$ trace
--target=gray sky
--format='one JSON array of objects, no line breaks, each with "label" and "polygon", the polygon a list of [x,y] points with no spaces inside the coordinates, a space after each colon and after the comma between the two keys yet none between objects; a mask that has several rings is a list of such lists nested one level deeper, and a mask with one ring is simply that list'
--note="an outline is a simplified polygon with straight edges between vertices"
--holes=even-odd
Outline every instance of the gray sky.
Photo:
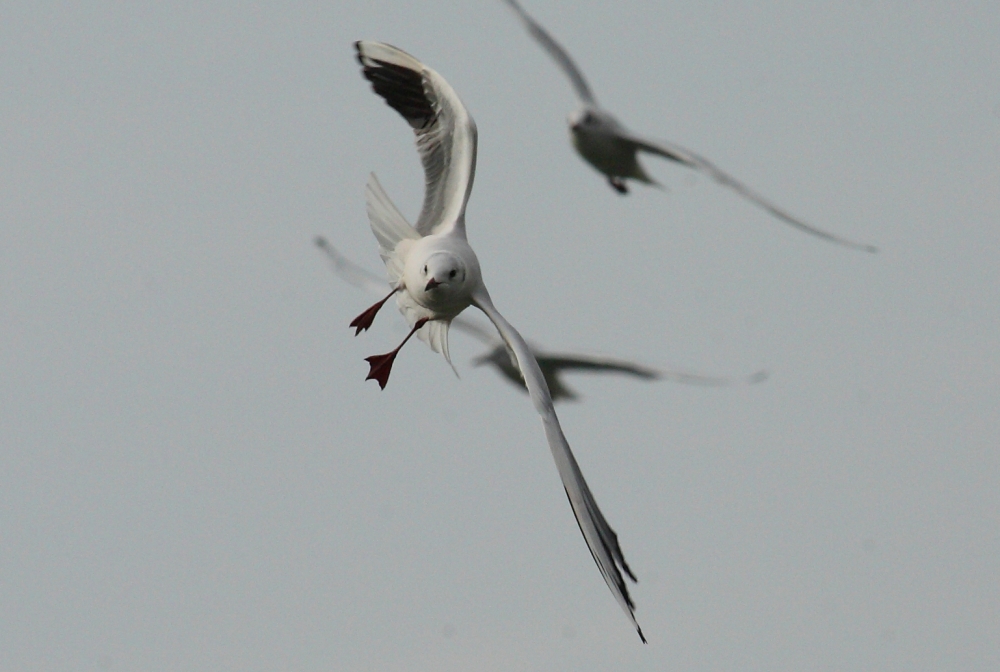
[{"label": "gray sky", "polygon": [[[13,2],[0,9],[0,218],[0,670],[982,670],[1000,667],[1000,263],[1000,11],[995,3],[741,3],[581,2],[573,13],[551,0],[524,1],[579,62],[599,100],[633,130],[690,147],[815,226],[881,247],[879,256],[848,251],[793,230],[705,179],[651,158],[644,164],[670,191],[638,187],[622,199],[571,151],[564,119],[576,104],[567,81],[500,2],[201,3]],[[564,429],[640,583],[632,591],[649,645],[642,646],[602,581],[575,523],[529,400],[489,371],[467,365],[480,346],[454,332],[451,349],[462,379],[420,342],[405,347],[386,391],[365,380],[364,356],[388,350],[406,330],[394,308],[358,339],[346,325],[371,299],[336,279],[311,240],[318,233],[370,270],[382,271],[365,213],[363,185],[373,169],[409,218],[418,212],[423,180],[409,128],[362,80],[350,46],[359,37],[392,42],[437,69],[461,95],[480,127],[479,162],[467,227],[495,303],[526,337],[550,349],[585,350],[716,374],[773,373],[762,385],[717,389],[579,376],[570,381],[585,399],[559,408]]]}]

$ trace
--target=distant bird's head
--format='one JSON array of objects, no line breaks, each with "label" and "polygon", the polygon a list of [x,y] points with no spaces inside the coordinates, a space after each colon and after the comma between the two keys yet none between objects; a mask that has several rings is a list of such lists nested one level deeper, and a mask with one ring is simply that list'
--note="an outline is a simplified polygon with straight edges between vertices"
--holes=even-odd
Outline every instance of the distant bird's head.
[{"label": "distant bird's head", "polygon": [[603,121],[601,113],[592,107],[587,106],[574,111],[570,114],[567,119],[570,129],[575,132],[593,130],[598,130],[602,125]]}]

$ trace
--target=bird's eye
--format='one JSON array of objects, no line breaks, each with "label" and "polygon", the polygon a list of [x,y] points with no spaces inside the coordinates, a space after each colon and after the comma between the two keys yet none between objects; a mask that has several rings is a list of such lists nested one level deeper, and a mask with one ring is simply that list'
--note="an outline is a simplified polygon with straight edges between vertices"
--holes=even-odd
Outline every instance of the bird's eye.
[{"label": "bird's eye", "polygon": [[428,271],[428,267],[426,264],[423,268],[423,272],[426,274]]},{"label": "bird's eye", "polygon": [[457,271],[453,269],[454,270],[451,270],[449,274],[449,278],[455,278],[457,274]]}]

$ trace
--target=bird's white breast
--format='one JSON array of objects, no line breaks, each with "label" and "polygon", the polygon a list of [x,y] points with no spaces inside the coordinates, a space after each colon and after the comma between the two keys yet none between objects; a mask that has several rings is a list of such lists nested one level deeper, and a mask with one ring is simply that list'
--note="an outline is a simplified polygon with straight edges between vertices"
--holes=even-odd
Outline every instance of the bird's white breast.
[{"label": "bird's white breast", "polygon": [[[408,252],[404,267],[403,277],[406,291],[416,303],[433,313],[434,319],[449,319],[454,317],[471,304],[471,298],[474,291],[481,283],[481,273],[478,260],[473,250],[463,238],[456,236],[439,236],[431,235],[416,241]],[[444,283],[430,290],[425,289],[430,276],[423,269],[429,264],[433,264],[434,258],[440,259],[442,256],[457,259],[465,271],[462,278],[437,278]]]}]

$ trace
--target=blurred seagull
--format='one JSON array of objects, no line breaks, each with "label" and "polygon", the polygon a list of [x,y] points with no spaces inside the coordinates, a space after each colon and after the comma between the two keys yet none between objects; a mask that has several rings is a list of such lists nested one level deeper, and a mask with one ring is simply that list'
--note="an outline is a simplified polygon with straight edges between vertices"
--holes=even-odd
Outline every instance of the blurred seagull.
[{"label": "blurred seagull", "polygon": [[648,175],[638,160],[638,151],[651,153],[704,173],[720,184],[731,189],[791,226],[829,241],[854,249],[875,253],[878,247],[849,241],[809,225],[776,206],[710,162],[692,151],[671,143],[648,140],[632,134],[610,113],[600,108],[583,75],[565,50],[514,0],[504,0],[518,16],[530,34],[555,61],[569,78],[581,104],[580,108],[569,115],[568,121],[573,145],[581,156],[596,169],[606,176],[611,187],[621,194],[629,192],[625,180],[630,179],[657,186],[661,186]]},{"label": "blurred seagull", "polygon": [[564,488],[582,533],[601,574],[643,642],[647,641],[634,617],[634,606],[621,572],[636,581],[623,556],[616,534],[602,515],[563,434],[543,375],[525,340],[496,309],[483,282],[478,258],[466,240],[465,209],[472,187],[476,163],[477,133],[475,123],[452,88],[440,75],[398,48],[376,42],[356,41],[357,57],[374,90],[413,127],[426,178],[424,203],[415,227],[411,226],[393,204],[372,173],[366,189],[370,225],[378,241],[392,287],[388,295],[351,322],[357,333],[370,327],[380,307],[396,293],[398,307],[413,328],[394,351],[367,358],[371,368],[367,379],[374,379],[385,388],[395,356],[415,332],[450,363],[447,338],[449,323],[470,305],[480,309],[495,326],[519,368],[543,427]]},{"label": "blurred seagull", "polygon": [[[624,374],[645,380],[667,380],[679,383],[703,386],[726,386],[738,383],[755,384],[768,379],[768,372],[761,370],[740,379],[710,376],[674,370],[661,370],[624,360],[569,353],[549,353],[529,344],[549,389],[553,402],[578,399],[578,395],[562,381],[562,373],[569,371]],[[491,364],[506,379],[522,391],[527,392],[524,381],[506,346],[494,332],[461,314],[452,321],[452,325],[490,347],[490,351],[472,360],[474,365]],[[370,293],[381,296],[388,288],[385,279],[367,271],[345,257],[320,235],[313,241],[330,259],[336,273],[345,281]]]}]

